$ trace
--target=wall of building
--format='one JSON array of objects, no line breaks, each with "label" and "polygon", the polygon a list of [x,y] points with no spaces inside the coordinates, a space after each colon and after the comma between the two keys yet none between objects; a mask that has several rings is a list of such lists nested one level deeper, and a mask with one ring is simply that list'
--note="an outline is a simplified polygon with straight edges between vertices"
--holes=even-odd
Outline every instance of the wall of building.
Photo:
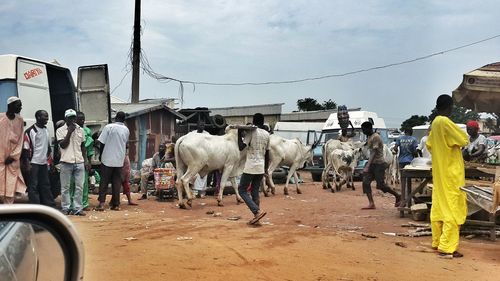
[{"label": "wall of building", "polygon": [[150,112],[137,116],[129,118],[125,122],[130,131],[129,144],[129,157],[133,168],[140,168],[141,164],[144,159],[151,158],[158,149],[160,143],[165,142],[169,142],[175,134],[174,130],[175,120],[174,116],[166,110],[159,110]]}]

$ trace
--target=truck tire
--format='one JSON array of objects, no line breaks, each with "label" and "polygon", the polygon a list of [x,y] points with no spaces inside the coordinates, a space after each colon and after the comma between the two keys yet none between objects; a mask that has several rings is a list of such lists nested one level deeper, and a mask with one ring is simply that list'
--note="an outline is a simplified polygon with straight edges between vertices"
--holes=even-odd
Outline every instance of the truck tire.
[{"label": "truck tire", "polygon": [[316,173],[311,173],[312,180],[316,182],[322,181],[321,176],[323,175]]}]

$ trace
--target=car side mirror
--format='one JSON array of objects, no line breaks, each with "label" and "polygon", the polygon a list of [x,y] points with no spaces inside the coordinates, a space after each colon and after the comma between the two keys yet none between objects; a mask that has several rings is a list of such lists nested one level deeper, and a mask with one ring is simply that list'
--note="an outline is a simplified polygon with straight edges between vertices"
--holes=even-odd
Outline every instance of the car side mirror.
[{"label": "car side mirror", "polygon": [[0,205],[0,275],[2,280],[61,280],[68,281],[83,280],[84,258],[83,245],[77,234],[76,230],[70,220],[58,211],[52,208],[40,205],[24,204],[17,204],[13,205]]}]

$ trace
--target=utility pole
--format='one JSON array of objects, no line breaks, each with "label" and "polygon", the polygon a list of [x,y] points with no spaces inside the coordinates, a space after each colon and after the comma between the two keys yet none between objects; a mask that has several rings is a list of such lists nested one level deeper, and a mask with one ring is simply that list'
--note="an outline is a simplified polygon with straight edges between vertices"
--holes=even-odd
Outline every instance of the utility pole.
[{"label": "utility pole", "polygon": [[139,103],[139,91],[140,59],[141,43],[140,38],[141,28],[140,24],[141,16],[141,0],[135,0],[134,28],[133,47],[132,70],[132,92],[131,103]]}]

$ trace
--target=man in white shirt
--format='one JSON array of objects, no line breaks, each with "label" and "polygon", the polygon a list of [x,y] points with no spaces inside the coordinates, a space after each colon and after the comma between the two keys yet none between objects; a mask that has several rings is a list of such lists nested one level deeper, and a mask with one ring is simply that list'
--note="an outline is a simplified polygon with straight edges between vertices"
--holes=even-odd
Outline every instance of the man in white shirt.
[{"label": "man in white shirt", "polygon": [[423,136],[417,148],[417,152],[420,157],[428,158],[431,159],[431,155],[426,146],[426,142],[428,138],[431,129],[430,125],[425,136]]},{"label": "man in white shirt", "polygon": [[[84,131],[76,122],[76,111],[72,109],[65,110],[65,119],[66,123],[56,131],[56,138],[60,147],[60,152],[61,156],[60,160],[61,168],[60,176],[61,184],[61,200],[62,212],[68,215],[72,214],[80,216],[85,216],[86,214],[83,210],[82,200],[83,196],[84,172],[90,168],[85,147],[85,136]],[[72,199],[70,193],[70,185],[72,176],[75,181],[75,191]],[[72,200],[74,208],[70,210]]]},{"label": "man in white shirt", "polygon": [[48,174],[48,158],[51,153],[49,135],[46,125],[49,119],[48,114],[45,110],[38,110],[35,114],[36,123],[28,128],[25,132],[22,157],[25,168],[28,174],[28,181],[27,179],[29,203],[34,204],[42,204],[48,206],[55,207],[55,205]]},{"label": "man in white shirt", "polygon": [[116,115],[114,123],[105,126],[98,139],[100,143],[101,159],[101,167],[100,171],[101,179],[99,189],[99,205],[94,209],[97,211],[103,211],[106,198],[107,189],[110,182],[112,183],[112,196],[110,204],[110,210],[120,210],[120,201],[121,175],[126,153],[126,148],[129,137],[129,131],[124,123],[126,115],[120,110]]},{"label": "man in white shirt", "polygon": [[[240,195],[251,211],[254,215],[253,219],[249,221],[249,224],[255,224],[266,215],[266,212],[260,209],[259,189],[264,175],[268,168],[269,156],[269,143],[270,135],[266,130],[262,129],[264,125],[264,117],[260,112],[253,115],[253,124],[257,126],[257,129],[246,131],[245,140],[242,139],[243,133],[242,129],[238,129],[238,142],[240,151],[247,148],[247,156],[245,165],[238,188]],[[250,186],[251,197],[249,194],[248,190]]]}]

